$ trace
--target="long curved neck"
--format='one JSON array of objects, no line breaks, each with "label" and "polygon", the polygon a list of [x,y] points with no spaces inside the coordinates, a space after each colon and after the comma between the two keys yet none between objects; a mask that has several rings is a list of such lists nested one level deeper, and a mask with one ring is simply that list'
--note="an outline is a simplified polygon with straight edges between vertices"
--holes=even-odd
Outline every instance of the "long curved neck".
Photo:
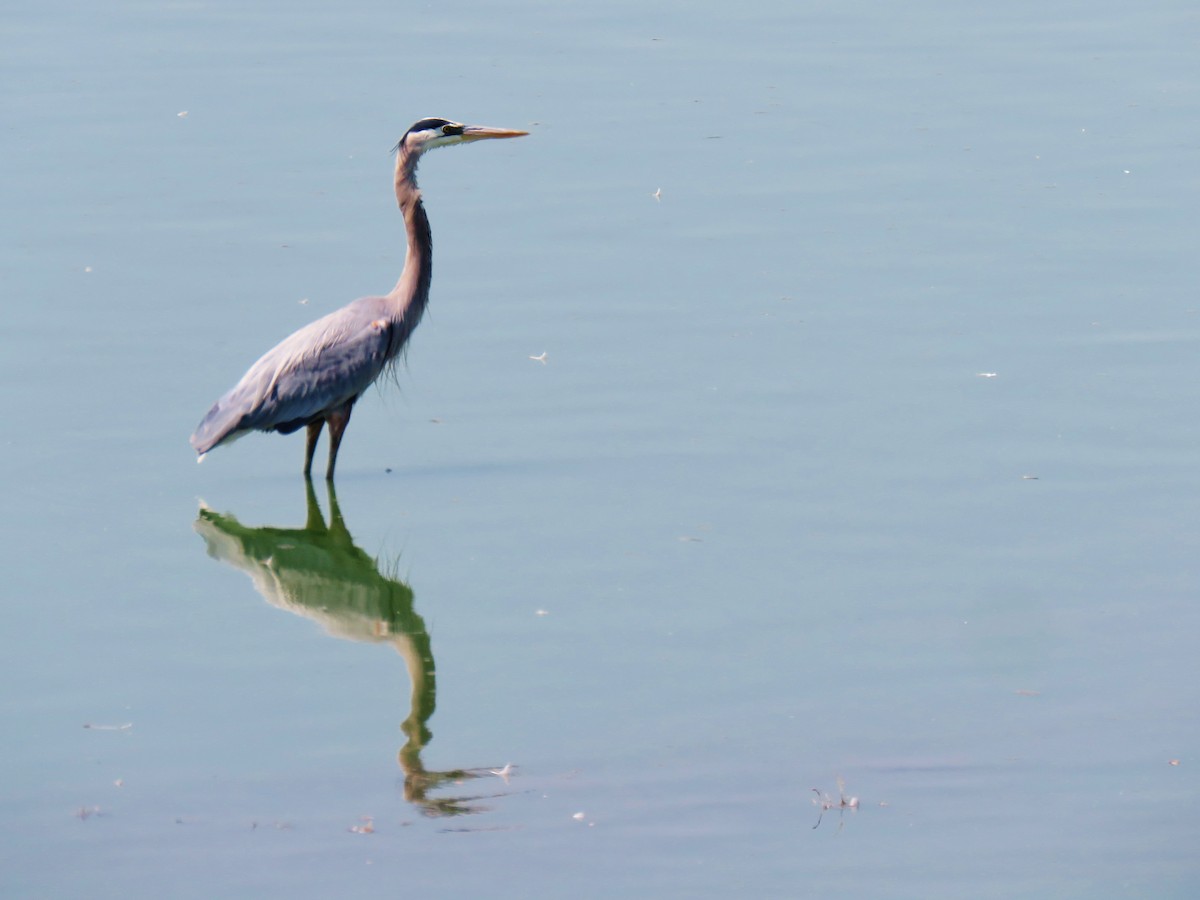
[{"label": "long curved neck", "polygon": [[404,319],[409,328],[414,327],[423,312],[428,300],[432,271],[432,242],[430,226],[416,182],[416,168],[419,154],[410,152],[402,145],[397,154],[395,173],[395,195],[406,225],[407,249],[403,271],[396,285],[387,296],[393,302],[395,319]]}]

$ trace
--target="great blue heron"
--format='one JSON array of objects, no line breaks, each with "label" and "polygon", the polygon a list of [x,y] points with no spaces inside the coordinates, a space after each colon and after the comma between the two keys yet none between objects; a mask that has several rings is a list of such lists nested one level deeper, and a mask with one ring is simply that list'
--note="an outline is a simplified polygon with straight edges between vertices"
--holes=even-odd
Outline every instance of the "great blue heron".
[{"label": "great blue heron", "polygon": [[326,421],[329,426],[329,454],[326,478],[332,480],[339,447],[356,399],[393,363],[418,324],[428,302],[431,277],[431,230],[416,182],[416,168],[421,155],[431,149],[485,139],[525,136],[525,131],[465,125],[441,118],[424,118],[412,125],[396,145],[395,194],[406,225],[407,251],[403,271],[393,290],[385,296],[361,298],[293,333],[253,364],[239,382],[213,405],[189,440],[202,460],[207,452],[253,431],[290,433],[307,426],[304,473],[309,475],[317,440]]}]

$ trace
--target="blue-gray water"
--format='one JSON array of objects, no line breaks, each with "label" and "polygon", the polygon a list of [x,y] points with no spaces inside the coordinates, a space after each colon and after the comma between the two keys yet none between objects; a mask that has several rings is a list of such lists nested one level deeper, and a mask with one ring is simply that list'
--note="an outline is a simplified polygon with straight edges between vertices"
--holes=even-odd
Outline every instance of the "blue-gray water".
[{"label": "blue-gray water", "polygon": [[[1,886],[6,896],[558,896],[1191,897],[1198,891],[1200,480],[1197,152],[1200,147],[1200,17],[1190,3],[763,3],[218,3],[50,3],[10,10],[0,24],[2,371],[5,607]],[[435,237],[434,298],[395,386],[359,404],[339,461],[336,501],[299,478],[303,437],[253,436],[195,466],[186,438],[209,404],[276,340],[320,314],[393,284],[404,252],[387,151],[411,121],[426,114],[531,130],[532,137],[431,155],[421,169]]]}]

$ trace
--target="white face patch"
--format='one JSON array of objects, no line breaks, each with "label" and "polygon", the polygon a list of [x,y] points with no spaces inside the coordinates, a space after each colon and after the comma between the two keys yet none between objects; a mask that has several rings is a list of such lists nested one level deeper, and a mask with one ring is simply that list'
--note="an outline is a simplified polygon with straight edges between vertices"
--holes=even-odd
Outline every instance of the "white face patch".
[{"label": "white face patch", "polygon": [[426,151],[440,147],[458,144],[463,142],[463,136],[461,130],[464,126],[458,123],[451,122],[447,124],[459,130],[460,133],[447,134],[443,131],[444,126],[409,133],[406,138],[406,143],[410,149],[415,150]]}]

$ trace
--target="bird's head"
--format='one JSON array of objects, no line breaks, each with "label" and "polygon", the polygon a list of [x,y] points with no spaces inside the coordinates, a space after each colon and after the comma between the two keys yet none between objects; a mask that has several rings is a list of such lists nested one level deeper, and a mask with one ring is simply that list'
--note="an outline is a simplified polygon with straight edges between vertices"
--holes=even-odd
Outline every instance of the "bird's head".
[{"label": "bird's head", "polygon": [[418,155],[434,148],[472,142],[486,139],[509,138],[527,135],[527,131],[467,125],[441,118],[424,118],[412,125],[398,143],[395,149]]}]

